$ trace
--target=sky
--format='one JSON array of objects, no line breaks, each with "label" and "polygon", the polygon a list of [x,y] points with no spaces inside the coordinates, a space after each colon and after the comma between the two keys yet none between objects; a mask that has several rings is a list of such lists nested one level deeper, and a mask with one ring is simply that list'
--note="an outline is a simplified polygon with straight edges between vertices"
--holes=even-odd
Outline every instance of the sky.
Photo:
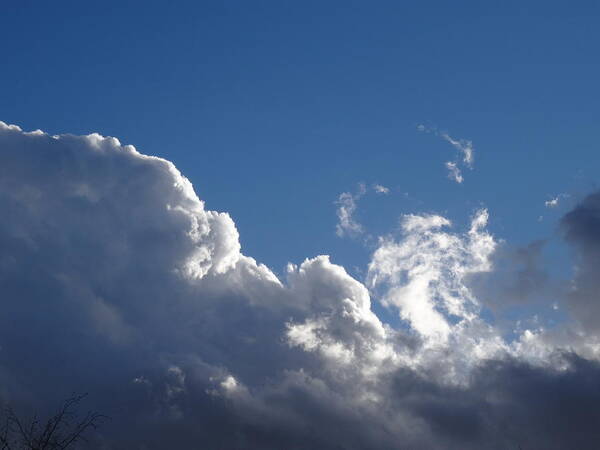
[{"label": "sky", "polygon": [[74,391],[90,392],[89,402],[115,419],[89,441],[92,448],[188,448],[204,441],[206,448],[574,448],[594,448],[600,387],[599,273],[600,213],[598,133],[600,61],[599,7],[591,2],[459,2],[172,2],[18,2],[2,6],[0,85],[0,297],[5,315],[0,319],[0,403],[43,412]]},{"label": "sky", "polygon": [[[0,32],[6,45],[1,81],[6,87],[0,101],[2,117],[27,129],[39,128],[50,133],[103,133],[137,146],[146,153],[167,158],[183,169],[210,207],[231,212],[241,232],[244,249],[277,270],[310,254],[331,253],[343,263],[364,261],[365,255],[332,238],[336,218],[331,205],[340,192],[354,190],[358,182],[379,183],[409,194],[424,204],[394,201],[390,215],[380,219],[391,226],[393,216],[422,209],[447,212],[462,218],[482,202],[494,212],[493,228],[522,242],[552,231],[552,223],[536,224],[539,215],[548,215],[543,202],[563,192],[583,190],[594,183],[597,102],[599,67],[595,56],[598,39],[596,7],[517,2],[494,6],[466,3],[458,9],[443,2],[407,6],[394,2],[373,5],[363,2],[178,2],[175,6],[160,2],[113,2],[103,7],[73,2],[8,4]],[[443,163],[452,157],[452,148],[439,139],[416,132],[418,124],[439,128],[455,138],[474,141],[477,167],[460,187],[445,180]],[[516,211],[529,220],[516,226],[510,217]]]}]

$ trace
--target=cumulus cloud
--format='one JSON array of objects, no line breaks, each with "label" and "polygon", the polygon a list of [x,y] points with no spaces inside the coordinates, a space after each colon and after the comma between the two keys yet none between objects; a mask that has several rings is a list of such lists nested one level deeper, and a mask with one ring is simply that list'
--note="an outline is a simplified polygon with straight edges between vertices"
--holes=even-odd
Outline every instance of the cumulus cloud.
[{"label": "cumulus cloud", "polygon": [[[476,211],[467,230],[454,229],[448,218],[433,214],[405,215],[399,234],[381,237],[371,259],[366,285],[322,255],[289,266],[282,279],[241,251],[237,229],[228,214],[207,210],[188,180],[167,160],[145,155],[115,139],[93,134],[51,136],[0,124],[0,300],[0,355],[1,401],[45,411],[72,391],[89,392],[95,408],[112,417],[90,444],[90,448],[261,448],[379,449],[400,447],[426,449],[593,448],[598,440],[599,334],[592,318],[584,320],[585,298],[596,300],[595,280],[598,256],[595,232],[597,193],[566,216],[563,222],[567,238],[579,253],[581,268],[574,278],[573,311],[581,324],[555,331],[527,328],[509,340],[482,315],[482,303],[470,285],[473,277],[491,271],[498,240],[487,231],[488,211]],[[398,313],[398,323],[385,323],[374,313],[373,302],[380,301]],[[345,207],[349,224],[356,205],[346,199],[339,205]]]}]

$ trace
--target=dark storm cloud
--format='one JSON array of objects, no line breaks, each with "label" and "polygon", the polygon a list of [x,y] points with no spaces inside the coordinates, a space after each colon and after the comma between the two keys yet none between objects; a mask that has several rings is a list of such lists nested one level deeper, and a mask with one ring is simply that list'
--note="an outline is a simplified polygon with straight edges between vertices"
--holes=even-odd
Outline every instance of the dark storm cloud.
[{"label": "dark storm cloud", "polygon": [[597,426],[600,414],[595,406],[600,400],[600,367],[597,362],[588,361],[570,353],[562,356],[569,361],[569,368],[563,371],[552,371],[510,358],[488,362],[473,372],[469,387],[443,387],[409,373],[400,373],[394,384],[394,401],[421,417],[428,424],[430,436],[436,436],[428,448],[434,448],[441,443],[443,448],[504,449],[508,448],[537,449],[594,448],[600,436]]}]

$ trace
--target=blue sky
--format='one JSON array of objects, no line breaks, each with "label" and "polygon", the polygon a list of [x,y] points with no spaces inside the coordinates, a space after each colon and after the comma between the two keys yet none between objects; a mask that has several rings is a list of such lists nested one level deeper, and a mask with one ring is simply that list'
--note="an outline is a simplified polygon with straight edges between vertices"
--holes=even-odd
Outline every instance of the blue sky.
[{"label": "blue sky", "polygon": [[89,392],[93,408],[115,419],[93,436],[89,448],[193,448],[201,441],[207,448],[332,449],[447,448],[451,450],[595,448],[599,440],[600,398],[600,192],[599,187],[600,7],[592,2],[417,2],[315,1],[37,2],[25,0],[2,5],[0,17],[0,336],[0,404],[47,413],[71,392]]},{"label": "blue sky", "polygon": [[[4,44],[0,116],[27,129],[40,128],[51,133],[99,133],[115,136],[147,153],[173,160],[212,208],[231,212],[240,231],[244,250],[279,271],[288,262],[325,252],[344,265],[364,264],[366,257],[361,247],[335,238],[335,200],[341,192],[355,190],[358,182],[378,182],[395,190],[366,220],[377,230],[391,231],[399,214],[419,210],[438,212],[462,222],[481,203],[490,209],[492,229],[502,238],[521,243],[552,233],[556,213],[544,210],[544,201],[564,191],[576,196],[593,184],[600,160],[596,149],[599,83],[597,7],[566,7],[546,2],[510,3],[492,7],[478,3],[415,2],[177,2],[176,6],[150,2],[116,2],[104,7],[80,2],[18,3],[5,7],[0,29]],[[433,126],[474,143],[477,160],[461,186],[447,180],[443,164],[453,153],[452,147],[438,137],[417,132],[418,123]],[[403,201],[400,192],[409,192],[420,203]],[[538,224],[540,214],[548,219]]]}]

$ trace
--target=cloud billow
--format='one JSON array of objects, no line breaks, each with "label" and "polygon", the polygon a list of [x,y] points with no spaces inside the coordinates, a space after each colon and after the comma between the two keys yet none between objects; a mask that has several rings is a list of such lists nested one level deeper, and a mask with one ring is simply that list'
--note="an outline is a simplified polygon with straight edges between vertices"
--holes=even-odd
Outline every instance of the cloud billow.
[{"label": "cloud billow", "polygon": [[[480,316],[481,305],[469,288],[469,276],[489,270],[496,240],[486,230],[487,212],[476,213],[467,232],[452,231],[450,222],[438,215],[405,216],[401,236],[381,238],[369,268],[369,288],[323,255],[289,266],[283,280],[241,251],[237,229],[228,214],[209,211],[174,165],[103,136],[51,136],[0,123],[0,302],[0,357],[1,401],[45,411],[73,391],[88,391],[95,408],[112,417],[90,444],[94,448],[258,448],[262,449],[513,448],[593,448],[600,437],[594,405],[600,401],[597,331],[592,325],[562,333],[549,330],[526,330],[512,342]],[[568,239],[576,246],[594,239],[596,200],[588,200],[564,219]],[[584,266],[577,279],[583,289],[573,300],[576,314],[583,314],[585,295],[592,295],[592,265],[597,257],[593,246],[581,250]],[[397,312],[403,326],[393,327],[382,322],[372,310],[372,294],[379,289],[389,308]],[[574,417],[568,424],[563,418],[566,411]]]}]

